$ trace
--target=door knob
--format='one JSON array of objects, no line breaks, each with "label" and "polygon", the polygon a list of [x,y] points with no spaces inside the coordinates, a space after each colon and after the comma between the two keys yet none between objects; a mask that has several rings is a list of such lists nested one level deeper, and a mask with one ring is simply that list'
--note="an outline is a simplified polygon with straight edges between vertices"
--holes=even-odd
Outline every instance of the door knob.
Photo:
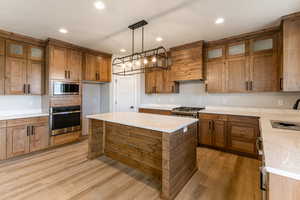
[{"label": "door knob", "polygon": [[130,106],[130,109],[134,109],[134,106]]}]

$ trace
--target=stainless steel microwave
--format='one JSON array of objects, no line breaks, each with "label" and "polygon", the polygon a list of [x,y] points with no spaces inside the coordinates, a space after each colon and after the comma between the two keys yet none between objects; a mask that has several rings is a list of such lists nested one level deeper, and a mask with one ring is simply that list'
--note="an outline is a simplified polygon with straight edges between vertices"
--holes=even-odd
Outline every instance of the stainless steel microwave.
[{"label": "stainless steel microwave", "polygon": [[80,93],[80,87],[79,83],[71,82],[66,82],[56,81],[54,82],[53,83],[53,95],[79,95]]}]

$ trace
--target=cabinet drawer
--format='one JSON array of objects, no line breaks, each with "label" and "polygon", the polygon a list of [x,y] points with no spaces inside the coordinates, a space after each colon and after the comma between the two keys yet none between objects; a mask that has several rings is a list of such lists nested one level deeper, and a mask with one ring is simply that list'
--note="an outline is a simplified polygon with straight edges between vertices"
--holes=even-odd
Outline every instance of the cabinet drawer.
[{"label": "cabinet drawer", "polygon": [[230,149],[235,150],[241,152],[249,153],[254,154],[256,154],[255,148],[255,143],[246,142],[237,140],[232,140],[231,142]]},{"label": "cabinet drawer", "polygon": [[7,121],[7,127],[11,127],[18,126],[27,125],[37,123],[44,123],[48,122],[48,117],[36,117],[32,118],[26,118],[10,120]]},{"label": "cabinet drawer", "polygon": [[5,128],[6,126],[6,121],[0,121],[0,128]]},{"label": "cabinet drawer", "polygon": [[239,122],[251,124],[257,125],[259,124],[258,117],[254,117],[242,116],[229,115],[228,117],[228,121],[233,122]]},{"label": "cabinet drawer", "polygon": [[235,125],[231,124],[231,128],[230,131],[231,137],[234,137],[248,139],[255,139],[257,135],[256,134],[256,129],[257,128],[253,127],[248,126],[250,127],[239,125]]},{"label": "cabinet drawer", "polygon": [[199,117],[201,119],[216,120],[228,121],[227,120],[227,115],[211,114],[201,114],[200,112]]}]

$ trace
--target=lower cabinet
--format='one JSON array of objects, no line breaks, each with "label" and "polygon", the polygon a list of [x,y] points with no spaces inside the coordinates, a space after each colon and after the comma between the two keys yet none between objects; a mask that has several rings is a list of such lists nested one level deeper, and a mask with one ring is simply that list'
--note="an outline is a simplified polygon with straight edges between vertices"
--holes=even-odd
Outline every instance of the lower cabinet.
[{"label": "lower cabinet", "polygon": [[199,144],[220,149],[253,157],[257,157],[258,155],[256,144],[256,141],[259,136],[259,125],[257,117],[249,117],[228,115],[206,114],[199,114]]},{"label": "lower cabinet", "polygon": [[0,160],[5,160],[6,158],[6,121],[0,121]]},{"label": "lower cabinet", "polygon": [[48,119],[47,117],[43,118],[32,118],[24,119],[8,120],[7,123],[6,135],[7,139],[7,158],[10,158],[32,152],[44,149],[44,148],[48,147],[49,140],[49,136]]}]

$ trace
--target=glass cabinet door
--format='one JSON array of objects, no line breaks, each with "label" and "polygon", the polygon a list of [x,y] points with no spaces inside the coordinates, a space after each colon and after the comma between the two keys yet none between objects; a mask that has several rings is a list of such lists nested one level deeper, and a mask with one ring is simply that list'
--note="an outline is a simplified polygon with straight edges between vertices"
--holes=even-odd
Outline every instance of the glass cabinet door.
[{"label": "glass cabinet door", "polygon": [[29,59],[33,60],[37,60],[39,61],[43,60],[44,52],[42,48],[41,47],[37,47],[31,46],[29,49]]},{"label": "glass cabinet door", "polygon": [[220,59],[224,58],[224,47],[217,47],[213,48],[209,48],[207,52],[207,59],[210,60]]},{"label": "glass cabinet door", "polygon": [[233,57],[242,56],[246,55],[246,46],[245,42],[241,42],[237,43],[229,44],[227,48],[227,57]]},{"label": "glass cabinet door", "polygon": [[26,54],[25,45],[22,44],[17,42],[9,41],[7,43],[7,50],[8,56],[21,58],[25,58]]},{"label": "glass cabinet door", "polygon": [[272,51],[273,49],[273,38],[266,38],[262,39],[257,39],[253,41],[252,47],[252,51],[255,53],[259,52]]}]

